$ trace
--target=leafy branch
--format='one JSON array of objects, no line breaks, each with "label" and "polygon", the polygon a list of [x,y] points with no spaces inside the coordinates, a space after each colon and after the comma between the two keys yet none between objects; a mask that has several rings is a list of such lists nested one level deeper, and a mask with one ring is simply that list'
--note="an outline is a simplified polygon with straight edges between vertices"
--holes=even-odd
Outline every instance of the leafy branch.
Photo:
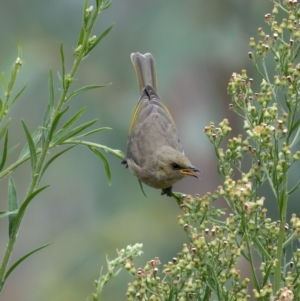
[{"label": "leafy branch", "polygon": [[[4,101],[0,98],[0,121],[1,125],[0,134],[0,139],[4,138],[3,150],[0,162],[0,178],[13,173],[17,167],[29,160],[31,164],[31,181],[24,200],[19,208],[16,187],[12,177],[10,176],[8,182],[8,211],[1,211],[0,217],[8,216],[9,224],[9,238],[0,269],[0,291],[1,291],[8,277],[18,265],[31,255],[49,245],[47,245],[37,248],[22,257],[8,268],[8,264],[16,241],[17,234],[23,218],[28,206],[34,198],[49,186],[40,187],[39,184],[44,174],[48,168],[57,158],[77,145],[82,145],[86,146],[95,153],[98,158],[103,162],[109,184],[111,180],[111,175],[108,162],[102,152],[102,150],[120,158],[124,158],[122,152],[118,150],[114,150],[106,146],[83,140],[83,138],[101,131],[110,129],[104,127],[94,129],[84,132],[97,122],[97,120],[93,120],[74,127],[75,124],[85,112],[86,108],[82,108],[59,128],[60,123],[67,113],[69,106],[65,106],[70,100],[84,92],[94,89],[105,87],[105,85],[89,85],[73,91],[70,91],[75,75],[81,62],[100,42],[111,30],[113,25],[108,28],[98,37],[92,34],[95,23],[100,13],[108,8],[111,4],[111,0],[95,0],[95,8],[92,6],[88,7],[88,0],[84,1],[83,20],[78,39],[77,46],[74,52],[75,57],[73,65],[68,73],[66,71],[63,44],[61,44],[60,53],[62,68],[60,76],[61,92],[59,99],[56,101],[54,95],[54,85],[52,71],[50,68],[49,77],[49,101],[42,120],[42,126],[38,126],[32,134],[23,119],[22,124],[27,141],[17,161],[7,167],[5,165],[7,156],[18,147],[8,148],[8,130],[11,119],[10,117],[2,124],[3,119],[8,114],[11,107],[22,94],[26,87],[26,85],[11,99],[15,82],[22,65],[21,47],[19,43],[18,56],[13,66],[9,82],[7,85],[4,73],[2,75],[2,85],[4,93]],[[65,148],[47,160],[50,150],[67,144],[71,145],[71,147]]]}]

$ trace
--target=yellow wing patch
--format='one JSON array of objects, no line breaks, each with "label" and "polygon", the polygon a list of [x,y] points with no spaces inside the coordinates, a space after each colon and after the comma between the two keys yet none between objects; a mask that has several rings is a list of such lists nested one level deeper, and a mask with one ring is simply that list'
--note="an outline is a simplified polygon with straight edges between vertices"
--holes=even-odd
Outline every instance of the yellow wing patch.
[{"label": "yellow wing patch", "polygon": [[[141,98],[143,99],[140,99],[136,106],[132,115],[131,121],[129,129],[129,134],[130,134],[136,125],[136,123],[138,118],[139,112],[140,114],[141,101],[145,99],[146,98]],[[167,107],[164,103],[160,98],[156,98],[160,101],[161,105],[161,106],[167,114],[174,127],[176,128],[175,122],[174,121]]]}]

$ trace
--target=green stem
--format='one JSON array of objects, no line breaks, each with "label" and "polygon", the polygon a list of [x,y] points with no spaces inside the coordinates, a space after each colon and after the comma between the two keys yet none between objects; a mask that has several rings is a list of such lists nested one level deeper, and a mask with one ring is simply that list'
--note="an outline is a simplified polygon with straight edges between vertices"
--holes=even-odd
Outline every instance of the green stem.
[{"label": "green stem", "polygon": [[21,48],[19,44],[18,57],[13,66],[9,82],[8,83],[7,88],[6,85],[4,75],[4,73],[2,74],[3,78],[3,87],[5,95],[5,100],[3,104],[2,103],[2,108],[0,112],[0,122],[1,122],[8,112],[8,105],[10,98],[15,82],[18,72],[19,72],[22,65],[21,60],[22,55],[21,54]]},{"label": "green stem", "polygon": [[[273,181],[272,180],[269,174],[269,172],[267,168],[264,163],[262,164],[262,168],[263,168],[265,174],[267,177],[268,181],[270,185],[270,187],[275,197],[278,198],[278,194],[275,188],[274,187]],[[262,160],[260,158],[260,162],[263,162]]]},{"label": "green stem", "polygon": [[[247,246],[248,252],[249,256],[248,254],[251,270],[252,278],[254,286],[259,292],[260,289],[259,284],[255,270],[255,266],[253,258],[251,249],[251,245],[247,230],[246,225],[244,228],[245,238]],[[243,222],[244,223],[246,223],[245,219]]]},{"label": "green stem", "polygon": [[[86,50],[88,46],[88,41],[92,30],[96,20],[100,12],[100,7],[96,10],[95,10],[91,20],[90,26],[86,29],[84,39],[83,39],[81,51],[77,55],[75,61],[71,70],[67,78],[62,79],[65,81],[63,86],[64,88],[56,108],[53,113],[53,118],[51,118],[51,123],[48,129],[51,129],[56,116],[60,113],[63,106],[66,100],[66,97],[71,83],[81,61],[85,55]],[[4,282],[6,269],[13,250],[14,245],[16,241],[16,237],[24,215],[26,210],[25,210],[19,220],[19,222],[14,225],[2,262],[0,269],[0,293],[2,289],[4,284]],[[38,186],[39,180],[39,175],[43,167],[48,151],[50,147],[51,139],[50,135],[48,135],[43,148],[35,170],[28,190],[25,199],[33,193],[34,193]],[[27,157],[23,159],[25,161],[29,159]]]},{"label": "green stem", "polygon": [[276,257],[277,261],[275,269],[275,293],[280,289],[281,285],[282,264],[282,260],[284,244],[285,232],[285,228],[287,209],[287,201],[288,197],[287,193],[288,183],[288,177],[287,170],[284,171],[282,189],[280,199],[280,213],[279,211],[280,217],[280,227],[278,240],[277,247],[277,252]]},{"label": "green stem", "polygon": [[279,1],[274,1],[274,3],[278,5],[280,8],[282,10],[287,13],[289,12],[281,5]]},{"label": "green stem", "polygon": [[300,134],[300,127],[298,127],[298,129],[291,144],[290,145],[291,148],[293,148],[299,140]]},{"label": "green stem", "polygon": [[8,103],[10,96],[11,95],[6,92],[5,100],[2,106],[2,109],[0,113],[0,122],[1,122],[3,118],[6,114],[7,106],[8,108]]},{"label": "green stem", "polygon": [[[100,144],[87,141],[75,139],[69,139],[62,142],[61,143],[61,144],[65,144],[78,145],[78,144],[86,146],[91,147],[99,148],[105,151],[117,156],[118,158],[122,159],[124,158],[124,154],[120,151],[118,150],[112,149],[106,146]],[[0,179],[1,179],[9,174],[15,170],[16,168],[30,159],[30,155],[28,155],[17,161],[0,173]],[[49,149],[55,148],[58,146],[55,144],[49,144]],[[42,149],[37,149],[36,151],[38,155],[39,154],[41,153]]]},{"label": "green stem", "polygon": [[267,81],[269,84],[269,86],[272,92],[273,97],[275,100],[278,106],[281,110],[283,112],[285,112],[278,98],[278,94],[274,87],[271,83],[269,79],[268,72],[266,67],[266,63],[264,58],[262,61],[262,65],[265,73],[266,79],[267,77]]},{"label": "green stem", "polygon": [[268,82],[268,80],[263,74],[258,67],[257,61],[255,59],[254,64],[254,66],[258,74],[267,82]]},{"label": "green stem", "polygon": [[[1,179],[12,172],[12,171],[20,165],[24,163],[25,162],[30,159],[30,156],[28,155],[17,161],[11,165],[3,171],[0,174],[0,179]],[[39,154],[41,151],[42,150],[37,150],[37,154]]]}]

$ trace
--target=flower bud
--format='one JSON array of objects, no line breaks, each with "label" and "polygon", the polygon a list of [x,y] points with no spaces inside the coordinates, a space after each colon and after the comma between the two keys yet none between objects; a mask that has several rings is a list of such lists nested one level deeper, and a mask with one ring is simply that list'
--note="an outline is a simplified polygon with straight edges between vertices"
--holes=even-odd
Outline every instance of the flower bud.
[{"label": "flower bud", "polygon": [[256,45],[255,41],[253,37],[251,37],[250,40],[249,46],[252,48],[254,48]]},{"label": "flower bud", "polygon": [[265,34],[261,27],[258,28],[259,36],[263,38],[265,37]]},{"label": "flower bud", "polygon": [[292,20],[288,20],[288,22],[287,29],[291,31],[293,31],[293,27],[294,28]]},{"label": "flower bud", "polygon": [[241,72],[242,73],[242,77],[245,81],[247,78],[247,74],[245,69],[244,68]]},{"label": "flower bud", "polygon": [[292,73],[293,71],[293,64],[292,63],[288,63],[287,73],[288,71],[288,73]]},{"label": "flower bud", "polygon": [[294,21],[295,19],[295,14],[294,16],[293,11],[289,11],[289,20]]},{"label": "flower bud", "polygon": [[274,84],[277,86],[279,86],[281,83],[278,76],[276,74],[274,77]]},{"label": "flower bud", "polygon": [[91,15],[93,10],[93,6],[91,6],[85,10],[84,17],[86,23],[89,19]]},{"label": "flower bud", "polygon": [[91,47],[93,46],[97,38],[95,34],[94,36],[90,37],[88,41],[88,46]]},{"label": "flower bud", "polygon": [[293,156],[293,160],[296,161],[298,161],[300,156],[300,151],[297,151]]},{"label": "flower bud", "polygon": [[78,46],[75,50],[75,55],[78,56],[82,49],[82,45],[78,45]]},{"label": "flower bud", "polygon": [[278,13],[278,4],[275,4],[273,10],[272,11],[272,15],[277,15]]},{"label": "flower bud", "polygon": [[260,295],[256,289],[253,289],[253,291],[255,299],[260,299]]}]

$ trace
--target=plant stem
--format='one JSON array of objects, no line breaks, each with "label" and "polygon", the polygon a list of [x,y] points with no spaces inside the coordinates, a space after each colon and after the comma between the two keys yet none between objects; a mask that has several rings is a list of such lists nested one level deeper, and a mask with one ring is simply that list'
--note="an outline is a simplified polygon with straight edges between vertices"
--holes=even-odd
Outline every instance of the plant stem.
[{"label": "plant stem", "polygon": [[279,290],[281,286],[282,260],[284,244],[285,232],[286,215],[287,211],[287,202],[288,194],[287,196],[288,182],[288,175],[287,170],[284,171],[283,180],[283,184],[280,198],[279,202],[280,226],[278,241],[277,248],[277,253],[276,257],[277,261],[275,269],[275,293]]},{"label": "plant stem", "polygon": [[[67,78],[63,78],[64,83],[63,86],[64,88],[62,92],[56,108],[53,113],[49,127],[50,130],[53,125],[53,121],[57,115],[61,112],[63,106],[66,100],[66,98],[70,85],[77,70],[81,61],[85,55],[88,45],[88,41],[90,37],[93,27],[98,16],[100,12],[100,6],[94,12],[89,27],[86,28],[85,35],[82,43],[82,47],[79,53],[77,53],[73,66]],[[9,260],[11,256],[16,239],[17,234],[22,220],[26,210],[25,209],[19,220],[19,222],[14,224],[12,231],[2,262],[0,269],[0,293],[2,289],[5,281],[5,274]],[[31,194],[35,192],[38,186],[39,180],[39,175],[43,167],[48,151],[50,147],[51,139],[49,134],[47,137],[35,170],[34,170],[31,182],[25,198],[28,198]],[[24,161],[28,160],[28,158],[24,158]]]},{"label": "plant stem", "polygon": [[246,241],[248,252],[248,259],[250,263],[252,278],[254,287],[258,290],[260,289],[259,284],[255,270],[255,266],[252,254],[250,238],[249,238],[247,226],[246,227],[247,221],[243,218],[242,217],[242,222],[244,230],[244,236]]}]

